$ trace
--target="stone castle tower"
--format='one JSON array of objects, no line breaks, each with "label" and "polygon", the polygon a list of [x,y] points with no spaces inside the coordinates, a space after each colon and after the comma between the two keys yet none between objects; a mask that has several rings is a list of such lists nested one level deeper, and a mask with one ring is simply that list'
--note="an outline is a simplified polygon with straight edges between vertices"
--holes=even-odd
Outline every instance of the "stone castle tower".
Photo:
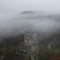
[{"label": "stone castle tower", "polygon": [[27,32],[26,32],[24,36],[24,41],[27,48],[28,49],[31,51],[33,51],[37,48],[38,44],[37,33]]}]

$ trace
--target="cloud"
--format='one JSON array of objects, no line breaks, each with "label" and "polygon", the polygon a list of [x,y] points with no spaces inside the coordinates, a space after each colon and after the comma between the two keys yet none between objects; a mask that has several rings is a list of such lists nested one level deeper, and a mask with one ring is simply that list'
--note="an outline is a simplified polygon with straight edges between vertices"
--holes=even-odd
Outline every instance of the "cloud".
[{"label": "cloud", "polygon": [[[42,33],[52,33],[52,32],[56,32],[56,30],[58,30],[60,28],[60,22],[57,21],[55,21],[51,19],[48,19],[43,17],[43,16],[42,19],[33,19],[30,17],[31,19],[28,19],[25,17],[23,15],[21,16],[19,15],[19,16],[16,15],[16,16],[13,15],[13,17],[11,15],[5,15],[10,18],[6,18],[2,20],[0,19],[0,34],[1,36],[11,36],[11,35],[15,35],[20,33],[24,33],[25,31],[35,31],[35,32],[42,32]],[[27,16],[27,17],[29,17]],[[23,17],[21,18],[21,17]],[[9,16],[10,16],[10,17]],[[36,17],[35,18],[36,18]],[[44,19],[43,18],[44,18]]]},{"label": "cloud", "polygon": [[60,5],[60,0],[0,0],[0,12],[19,12],[23,10],[34,10],[38,11],[42,10],[49,11],[55,11],[60,12],[60,7],[59,9]]}]

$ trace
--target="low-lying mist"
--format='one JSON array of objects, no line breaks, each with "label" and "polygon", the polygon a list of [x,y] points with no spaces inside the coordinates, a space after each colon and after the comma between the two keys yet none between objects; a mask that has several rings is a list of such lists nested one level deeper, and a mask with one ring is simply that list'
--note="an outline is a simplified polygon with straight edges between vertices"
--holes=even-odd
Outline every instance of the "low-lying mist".
[{"label": "low-lying mist", "polygon": [[43,15],[42,16],[38,14],[39,15],[34,14],[36,15],[25,15],[27,16],[21,15],[16,15],[12,14],[14,15],[10,14],[7,14],[3,16],[2,14],[2,18],[0,15],[0,35],[1,37],[8,36],[13,36],[17,34],[23,33],[27,31],[35,32],[39,32],[48,34],[56,32],[59,28],[60,30],[60,22],[58,22],[58,21],[51,18],[48,18],[48,14],[47,16]]}]

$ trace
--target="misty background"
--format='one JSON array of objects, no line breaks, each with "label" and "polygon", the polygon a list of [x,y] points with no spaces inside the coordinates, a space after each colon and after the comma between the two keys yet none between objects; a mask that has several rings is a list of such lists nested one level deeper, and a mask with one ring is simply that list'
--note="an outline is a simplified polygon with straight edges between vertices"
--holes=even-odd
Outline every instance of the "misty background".
[{"label": "misty background", "polygon": [[[50,34],[56,32],[59,28],[60,30],[60,7],[59,9],[60,5],[60,0],[0,0],[0,36],[9,36],[21,33],[24,33],[26,31],[30,31],[39,32],[46,33]],[[34,11],[34,14],[21,14],[22,11],[28,11],[26,10],[30,11]]]},{"label": "misty background", "polygon": [[15,12],[13,13],[18,12],[26,10],[40,11],[47,11],[60,12],[60,0],[0,0],[0,12],[10,13],[8,12],[12,13]]}]

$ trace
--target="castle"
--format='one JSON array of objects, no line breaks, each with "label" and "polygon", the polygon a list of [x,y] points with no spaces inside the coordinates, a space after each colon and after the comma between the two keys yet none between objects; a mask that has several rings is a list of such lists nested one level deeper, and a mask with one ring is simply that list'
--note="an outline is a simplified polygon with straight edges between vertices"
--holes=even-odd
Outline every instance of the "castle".
[{"label": "castle", "polygon": [[24,36],[24,42],[28,50],[33,51],[38,47],[38,42],[37,33],[31,32],[26,32]]}]

